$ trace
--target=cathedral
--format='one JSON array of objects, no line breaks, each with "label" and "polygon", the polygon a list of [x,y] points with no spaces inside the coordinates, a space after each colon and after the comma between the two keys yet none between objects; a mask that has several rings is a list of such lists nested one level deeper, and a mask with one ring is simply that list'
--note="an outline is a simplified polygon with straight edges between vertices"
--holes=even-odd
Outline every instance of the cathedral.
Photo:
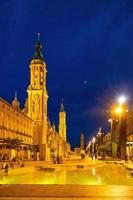
[{"label": "cathedral", "polygon": [[46,64],[41,51],[42,47],[40,40],[40,36],[38,33],[38,38],[35,47],[35,52],[30,64],[30,82],[27,91],[28,96],[23,109],[20,109],[20,105],[19,101],[17,97],[17,93],[15,91],[15,97],[11,104],[10,104],[0,97],[0,157],[8,159],[15,157],[23,159],[40,160],[51,160],[53,156],[60,156],[65,157],[70,153],[71,149],[70,145],[67,141],[66,128],[66,113],[64,107],[63,101],[62,101],[60,110],[59,115],[59,121],[58,132],[56,129],[55,125],[51,123],[48,118],[47,109],[48,95],[46,85],[46,75],[47,73]]}]

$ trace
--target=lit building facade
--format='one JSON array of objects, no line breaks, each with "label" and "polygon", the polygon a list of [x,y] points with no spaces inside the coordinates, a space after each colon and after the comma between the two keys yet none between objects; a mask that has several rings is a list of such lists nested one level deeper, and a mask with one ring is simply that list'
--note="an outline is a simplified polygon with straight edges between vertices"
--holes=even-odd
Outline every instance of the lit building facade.
[{"label": "lit building facade", "polygon": [[8,138],[8,140],[14,139],[20,142],[20,147],[24,147],[27,151],[28,156],[21,156],[25,158],[30,158],[29,154],[29,150],[31,150],[32,158],[36,160],[50,160],[53,154],[62,156],[62,157],[66,156],[69,151],[70,154],[70,145],[67,141],[66,132],[66,114],[63,103],[61,105],[61,109],[59,113],[59,134],[56,130],[55,126],[50,123],[47,116],[47,106],[48,96],[46,86],[46,72],[47,74],[46,65],[41,50],[42,46],[41,44],[39,34],[38,39],[35,46],[35,53],[33,58],[30,64],[30,82],[27,90],[28,96],[23,109],[20,109],[20,104],[17,98],[17,93],[15,93],[15,97],[11,105],[2,99],[0,99],[0,138],[1,143],[4,143],[5,139]]},{"label": "lit building facade", "polygon": [[0,157],[2,157],[4,156],[8,158],[12,158],[17,156],[23,158],[27,159],[30,158],[30,145],[32,145],[33,141],[33,120],[28,117],[25,115],[20,111],[18,105],[16,109],[16,107],[19,103],[15,96],[14,102],[13,100],[12,105],[10,104],[1,98],[0,99],[0,147],[1,145],[0,152]]}]

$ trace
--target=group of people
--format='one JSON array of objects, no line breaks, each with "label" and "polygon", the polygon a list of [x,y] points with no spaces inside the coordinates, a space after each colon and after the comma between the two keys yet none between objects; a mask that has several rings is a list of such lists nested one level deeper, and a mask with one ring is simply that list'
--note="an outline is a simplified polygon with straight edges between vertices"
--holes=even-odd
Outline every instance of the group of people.
[{"label": "group of people", "polygon": [[53,155],[52,161],[53,159],[53,164],[62,164],[63,162],[63,160],[61,156],[57,155],[58,156]]},{"label": "group of people", "polygon": [[24,167],[24,163],[20,163],[18,159],[15,157],[12,158],[12,159],[8,161],[6,160],[1,160],[0,163],[0,170],[5,171],[3,172],[7,174],[9,169],[9,168]]},{"label": "group of people", "polygon": [[4,173],[8,174],[6,173],[8,173],[9,165],[6,161],[3,161],[1,164],[1,168],[0,169],[4,171]]}]

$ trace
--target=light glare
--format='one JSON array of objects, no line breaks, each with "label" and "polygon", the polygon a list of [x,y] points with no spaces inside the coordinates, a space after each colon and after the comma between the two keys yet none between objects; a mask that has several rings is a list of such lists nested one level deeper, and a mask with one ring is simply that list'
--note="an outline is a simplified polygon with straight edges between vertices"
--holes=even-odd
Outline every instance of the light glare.
[{"label": "light glare", "polygon": [[92,139],[93,144],[96,140],[96,138],[94,136]]},{"label": "light glare", "polygon": [[111,123],[112,121],[111,117],[108,121],[109,122]]},{"label": "light glare", "polygon": [[122,112],[122,108],[118,107],[117,109],[116,107],[116,113],[121,113]]},{"label": "light glare", "polygon": [[120,98],[119,96],[118,102],[121,104],[125,103],[126,99],[126,97],[125,96],[121,96]]}]

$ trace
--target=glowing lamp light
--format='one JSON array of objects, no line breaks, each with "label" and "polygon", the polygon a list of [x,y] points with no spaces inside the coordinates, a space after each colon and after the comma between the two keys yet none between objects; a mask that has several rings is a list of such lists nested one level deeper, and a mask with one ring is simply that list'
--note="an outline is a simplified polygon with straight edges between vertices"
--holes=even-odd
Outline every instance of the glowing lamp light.
[{"label": "glowing lamp light", "polygon": [[118,102],[121,104],[125,103],[126,101],[126,97],[124,96],[122,96],[118,98]]},{"label": "glowing lamp light", "polygon": [[95,144],[96,139],[94,136],[92,139],[93,144],[94,142]]},{"label": "glowing lamp light", "polygon": [[111,124],[112,120],[111,118],[107,120],[109,121],[107,122],[110,122]]},{"label": "glowing lamp light", "polygon": [[122,108],[121,107],[117,107],[119,108],[116,108],[115,112],[116,110],[116,114],[117,112],[118,114],[122,112]]}]

